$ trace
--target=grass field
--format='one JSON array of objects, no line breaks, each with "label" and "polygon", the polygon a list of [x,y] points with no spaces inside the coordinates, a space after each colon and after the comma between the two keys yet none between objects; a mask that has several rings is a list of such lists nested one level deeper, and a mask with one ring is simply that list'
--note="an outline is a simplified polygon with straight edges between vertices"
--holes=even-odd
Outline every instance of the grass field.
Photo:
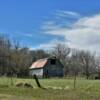
[{"label": "grass field", "polygon": [[[89,80],[79,79],[77,80],[76,89],[73,89],[73,80],[71,79],[40,79],[40,81],[41,85],[45,87],[46,88],[48,89],[39,89],[36,84],[34,80],[35,79],[18,79],[14,78],[13,81],[14,85],[11,85],[11,79],[9,78],[0,78],[0,100],[100,100],[100,81],[98,80]],[[18,82],[22,82],[26,83],[25,82],[29,83],[34,87],[33,89],[29,88],[25,88],[21,87],[20,88],[15,86],[16,82],[17,84]]]}]

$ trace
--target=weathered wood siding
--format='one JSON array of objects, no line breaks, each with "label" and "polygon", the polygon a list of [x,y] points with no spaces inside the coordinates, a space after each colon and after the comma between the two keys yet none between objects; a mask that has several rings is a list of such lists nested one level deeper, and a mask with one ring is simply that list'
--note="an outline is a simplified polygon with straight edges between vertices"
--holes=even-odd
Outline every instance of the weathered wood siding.
[{"label": "weathered wood siding", "polygon": [[44,76],[51,77],[62,77],[64,74],[64,70],[62,69],[64,69],[62,64],[61,64],[59,60],[56,60],[56,64],[54,65],[51,64],[49,59],[48,62],[44,68],[43,70]]},{"label": "weathered wood siding", "polygon": [[31,68],[30,73],[31,76],[36,75],[42,77],[43,75],[43,69],[32,69]]}]

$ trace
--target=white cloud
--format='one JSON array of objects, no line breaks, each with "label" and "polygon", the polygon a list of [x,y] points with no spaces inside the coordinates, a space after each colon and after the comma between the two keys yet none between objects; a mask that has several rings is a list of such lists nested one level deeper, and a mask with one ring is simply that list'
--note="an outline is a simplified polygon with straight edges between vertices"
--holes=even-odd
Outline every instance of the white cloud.
[{"label": "white cloud", "polygon": [[[62,27],[60,21],[58,25],[55,24],[55,19],[54,22],[52,20],[52,24],[47,24],[47,25],[45,24],[44,32],[47,34],[55,35],[64,36],[66,40],[70,40],[68,41],[70,42],[66,41],[69,46],[73,48],[85,49],[87,50],[96,51],[100,53],[100,49],[99,51],[100,45],[100,14],[97,14],[97,15],[86,17],[80,17],[76,22],[72,23],[71,27],[70,28],[68,27]],[[70,15],[79,15],[76,13],[70,13]],[[67,22],[66,23],[67,25]]]},{"label": "white cloud", "polygon": [[63,43],[61,44],[65,43],[65,42],[55,39],[53,40],[52,40],[49,42],[44,44],[40,44],[37,48],[36,46],[35,49],[40,49],[49,50],[53,48],[53,46],[54,48],[57,43]]}]

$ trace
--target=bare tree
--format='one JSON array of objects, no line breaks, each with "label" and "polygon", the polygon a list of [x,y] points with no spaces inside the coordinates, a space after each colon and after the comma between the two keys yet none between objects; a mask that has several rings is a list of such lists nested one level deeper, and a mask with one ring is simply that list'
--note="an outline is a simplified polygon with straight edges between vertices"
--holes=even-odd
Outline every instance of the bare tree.
[{"label": "bare tree", "polygon": [[87,79],[88,79],[91,74],[95,72],[96,67],[96,63],[95,54],[94,52],[93,54],[88,51],[81,51],[80,54],[80,58],[82,62],[83,66],[83,69]]},{"label": "bare tree", "polygon": [[63,63],[64,67],[64,71],[66,72],[64,72],[67,76],[68,68],[67,64],[68,65],[67,59],[68,61],[68,56],[70,53],[70,48],[66,45],[62,43],[59,43],[55,44],[55,45],[51,52],[51,55],[55,56],[59,59],[61,59],[59,60]]},{"label": "bare tree", "polygon": [[74,75],[74,90],[76,87],[76,83],[77,79],[76,81],[77,76],[79,73],[80,71],[81,73],[81,64],[79,54],[79,50],[73,49],[72,50],[70,58],[70,62],[69,67],[70,65],[69,69],[69,73],[70,72],[73,77]]},{"label": "bare tree", "polygon": [[0,36],[0,67],[1,71],[0,69],[2,75],[3,74],[7,74],[8,72],[8,67],[10,66],[10,62],[9,58],[10,56],[11,42],[9,41],[10,40],[3,36]]}]

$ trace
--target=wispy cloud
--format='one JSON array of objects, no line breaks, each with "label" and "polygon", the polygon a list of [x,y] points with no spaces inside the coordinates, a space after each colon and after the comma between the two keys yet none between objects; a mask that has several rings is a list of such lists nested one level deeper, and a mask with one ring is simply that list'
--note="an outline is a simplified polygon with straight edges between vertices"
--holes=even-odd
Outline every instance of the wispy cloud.
[{"label": "wispy cloud", "polygon": [[53,49],[56,45],[57,43],[61,43],[64,44],[65,43],[66,45],[66,42],[58,40],[59,39],[56,39],[52,40],[46,43],[42,44],[38,45],[40,46],[30,47],[30,50],[34,50],[38,49],[49,50]]},{"label": "wispy cloud", "polygon": [[15,37],[22,37],[31,38],[36,34],[30,33],[29,33],[18,31],[14,30],[16,31],[12,31],[6,30],[8,31],[0,31],[1,33],[0,34],[6,35],[6,36],[14,38]]},{"label": "wispy cloud", "polygon": [[21,35],[24,35],[22,36],[29,38],[31,38],[35,35],[32,33],[25,33]]},{"label": "wispy cloud", "polygon": [[[66,42],[70,47],[75,48],[84,49],[94,51],[100,52],[100,50],[97,48],[100,48],[100,14],[96,14],[96,15],[81,17],[77,20],[70,24],[68,24],[68,22],[63,23],[66,24],[66,27],[63,27],[62,22],[61,24],[60,20],[58,24],[55,24],[56,20],[52,20],[52,23],[51,24],[43,25],[45,26],[44,30],[45,28],[44,32],[47,34],[55,35],[64,36],[66,40],[70,40],[68,41],[70,42],[66,41]],[[74,17],[74,16],[81,15],[77,13],[66,12],[65,10],[66,14],[65,16],[67,16],[67,14],[68,14]]]},{"label": "wispy cloud", "polygon": [[70,11],[58,10],[57,10],[55,15],[59,16],[60,17],[68,17],[79,18],[82,16],[78,13]]},{"label": "wispy cloud", "polygon": [[42,27],[42,29],[47,30],[57,29],[62,27],[63,28],[71,28],[73,23],[80,19],[82,17],[79,13],[68,11],[59,10],[55,11],[51,17],[47,19],[49,20],[45,21]]}]

